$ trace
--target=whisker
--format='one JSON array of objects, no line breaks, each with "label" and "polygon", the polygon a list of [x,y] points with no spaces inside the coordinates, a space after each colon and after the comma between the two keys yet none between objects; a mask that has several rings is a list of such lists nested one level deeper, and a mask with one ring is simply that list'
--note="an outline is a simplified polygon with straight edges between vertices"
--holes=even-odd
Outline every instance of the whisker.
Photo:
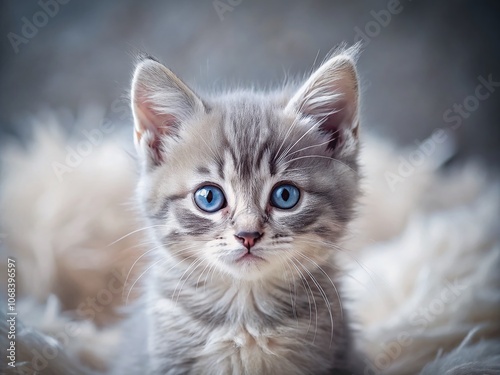
[{"label": "whisker", "polygon": [[305,167],[294,168],[286,169],[286,172],[299,171],[301,172],[305,170],[306,169],[317,169],[317,167],[315,166],[303,166]]},{"label": "whisker", "polygon": [[[199,258],[201,259],[198,259],[190,265],[180,278],[179,282],[183,280],[184,275],[191,267],[195,265],[195,266],[191,272],[187,275],[178,292],[175,300],[175,304],[174,305],[176,306],[181,293],[184,286],[187,281],[192,274],[199,266],[199,265],[203,263],[203,259]],[[175,296],[175,293],[177,289],[177,285],[174,290],[172,298]]]},{"label": "whisker", "polygon": [[155,262],[144,271],[134,282],[128,291],[126,299],[125,304],[128,305],[128,301],[130,296],[130,294],[136,284],[141,278],[144,275],[152,268],[162,262],[164,262],[168,261],[168,258],[160,258],[159,260]]},{"label": "whisker", "polygon": [[[196,285],[195,291],[199,290],[198,289],[198,286],[200,282],[200,280],[202,276],[209,266],[211,266],[210,262],[207,262],[206,266],[205,267],[200,274],[197,280]],[[204,285],[206,289],[206,281],[204,284]]]},{"label": "whisker", "polygon": [[308,134],[312,131],[317,129],[318,126],[319,128],[319,123],[317,123],[312,126],[306,131],[304,133],[301,137],[285,150],[278,160],[278,163],[282,161],[295,146],[296,145]]},{"label": "whisker", "polygon": [[137,229],[123,236],[107,245],[107,247],[111,246],[124,239],[136,233],[149,229],[156,227],[166,227],[166,225],[162,224],[160,225],[154,225]]},{"label": "whisker", "polygon": [[126,277],[124,284],[123,284],[124,286],[122,294],[122,299],[125,293],[125,287],[127,284],[128,279],[133,269],[140,259],[147,255],[149,253],[157,249],[162,247],[162,245],[159,245],[145,252],[136,259],[129,270]]},{"label": "whisker", "polygon": [[329,313],[331,325],[331,334],[330,347],[333,341],[334,329],[333,316],[331,310],[331,305],[326,294],[324,290],[319,283],[312,273],[301,263],[299,262],[303,269],[310,277],[313,282],[316,286],[324,301]]},{"label": "whisker", "polygon": [[330,140],[326,140],[328,141],[321,142],[321,143],[308,146],[302,148],[298,150],[289,153],[285,156],[290,156],[297,153],[304,151],[311,148],[319,147],[323,145],[328,144],[332,141]]},{"label": "whisker", "polygon": [[[282,148],[292,131],[300,120],[300,116],[297,116],[287,130],[287,131],[285,134],[283,141],[281,142],[280,146],[275,154],[279,158],[281,157],[280,152]],[[301,104],[301,109],[303,105],[304,104]],[[280,135],[281,137],[281,132]]]},{"label": "whisker", "polygon": [[[290,277],[290,281],[287,277],[287,281],[289,288],[290,296],[290,300],[292,308],[292,312],[296,319],[297,324],[298,326],[298,317],[296,309],[296,297],[297,291],[296,287],[295,280],[293,277],[293,273],[289,265],[286,261],[285,257],[281,255],[282,256],[278,256],[279,259],[282,266],[286,266],[290,272]],[[292,293],[292,284],[291,279],[293,282],[293,292],[295,293]]]},{"label": "whisker", "polygon": [[[139,280],[151,269],[155,266],[159,264],[161,261],[166,262],[171,259],[168,257],[164,257],[159,259],[159,260],[155,262],[139,275],[139,276],[134,282],[130,288],[127,294],[126,303],[126,305],[128,305],[128,301],[132,290]],[[171,254],[176,254],[182,251],[186,251],[188,249],[192,249],[188,251],[189,253],[198,250],[193,246],[194,247],[189,247],[185,249],[181,249]],[[167,272],[169,271],[176,266],[186,260],[196,255],[197,254],[194,254],[182,260],[170,268]]]},{"label": "whisker", "polygon": [[284,164],[288,164],[295,161],[307,158],[317,158],[328,159],[332,161],[335,161],[343,165],[351,171],[356,174],[358,174],[356,171],[345,163],[338,159],[332,157],[321,155],[303,155],[305,156],[300,156],[284,162]]},{"label": "whisker", "polygon": [[[370,279],[373,286],[378,287],[376,282],[372,275],[378,276],[371,271],[361,262],[357,258],[354,254],[348,250],[344,249],[336,243],[314,239],[308,239],[307,241],[297,240],[297,242],[302,242],[309,245],[313,242],[331,247],[338,251],[339,251],[348,256],[352,258],[357,265],[367,274]],[[358,282],[360,281],[353,279]],[[348,276],[352,278],[349,274]]]},{"label": "whisker", "polygon": [[[315,330],[312,342],[314,344],[316,338],[318,326],[318,314],[317,305],[315,300],[315,296],[311,288],[307,279],[300,269],[296,265],[295,261],[300,265],[301,265],[300,261],[294,257],[290,258],[290,260],[294,267],[298,272],[301,278],[305,283],[304,286],[308,286],[307,287],[306,291],[308,289],[311,295],[313,303],[315,310]],[[312,314],[311,306],[309,303],[310,309],[310,318]],[[310,325],[311,323],[311,319],[310,319]]]},{"label": "whisker", "polygon": [[334,289],[338,299],[340,307],[341,318],[342,320],[344,319],[342,301],[339,293],[338,290],[333,281],[330,277],[323,269],[320,265],[309,257],[299,252],[297,254],[303,257],[307,260],[312,263],[327,277],[331,284]]},{"label": "whisker", "polygon": [[[164,246],[165,245],[161,244],[145,252],[141,255],[135,260],[127,274],[125,281],[123,285],[125,286],[130,275],[132,270],[139,260],[149,253]],[[173,255],[178,254],[178,253],[192,248],[196,246],[188,246],[188,247],[176,251],[171,253],[171,255]],[[125,289],[124,289],[122,294],[122,298],[125,291]],[[136,245],[132,247],[131,248],[139,246],[140,245]]]},{"label": "whisker", "polygon": [[[204,286],[204,292],[206,292],[206,288],[208,281],[207,283],[209,276],[210,278],[210,282],[214,281],[213,280],[213,273],[215,272],[214,267],[215,269],[215,263],[213,263],[210,267],[207,273],[206,279]],[[212,277],[210,277],[211,275],[212,272]]]}]

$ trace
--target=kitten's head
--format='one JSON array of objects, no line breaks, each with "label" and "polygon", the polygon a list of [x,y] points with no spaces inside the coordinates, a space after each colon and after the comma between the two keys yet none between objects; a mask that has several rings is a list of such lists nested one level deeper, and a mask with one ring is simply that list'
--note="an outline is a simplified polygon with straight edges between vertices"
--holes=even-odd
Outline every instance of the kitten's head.
[{"label": "kitten's head", "polygon": [[358,147],[358,84],[354,62],[356,49],[338,51],[309,77],[303,85],[294,91],[285,89],[277,93],[258,93],[250,91],[238,91],[215,97],[200,97],[163,65],[150,58],[143,59],[136,68],[132,86],[132,104],[135,122],[135,141],[143,168],[139,192],[144,211],[151,221],[153,231],[162,251],[177,259],[180,267],[191,266],[191,270],[211,268],[239,279],[259,279],[281,275],[283,271],[296,269],[300,266],[313,267],[334,252],[336,244],[350,218],[358,187],[356,156]]}]

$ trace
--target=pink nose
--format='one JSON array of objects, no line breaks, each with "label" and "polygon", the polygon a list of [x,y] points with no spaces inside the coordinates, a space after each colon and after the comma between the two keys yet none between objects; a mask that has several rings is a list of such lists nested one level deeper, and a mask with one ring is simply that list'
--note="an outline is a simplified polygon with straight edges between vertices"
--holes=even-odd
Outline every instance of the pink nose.
[{"label": "pink nose", "polygon": [[249,249],[254,246],[257,241],[261,238],[263,234],[259,232],[247,232],[243,231],[236,234],[235,235],[236,239],[237,239],[248,249]]}]

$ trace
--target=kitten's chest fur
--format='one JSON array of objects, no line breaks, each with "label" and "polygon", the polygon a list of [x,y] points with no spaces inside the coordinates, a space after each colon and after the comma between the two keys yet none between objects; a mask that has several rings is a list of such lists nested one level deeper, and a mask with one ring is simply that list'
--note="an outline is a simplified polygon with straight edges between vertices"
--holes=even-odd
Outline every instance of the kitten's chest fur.
[{"label": "kitten's chest fur", "polygon": [[333,368],[343,368],[350,349],[347,324],[341,313],[336,292],[328,281],[318,273],[314,275],[320,288],[311,281],[307,283],[302,281],[263,284],[255,283],[208,285],[187,281],[179,294],[180,285],[164,274],[156,279],[149,306],[149,347],[153,374],[317,374],[329,373]]}]

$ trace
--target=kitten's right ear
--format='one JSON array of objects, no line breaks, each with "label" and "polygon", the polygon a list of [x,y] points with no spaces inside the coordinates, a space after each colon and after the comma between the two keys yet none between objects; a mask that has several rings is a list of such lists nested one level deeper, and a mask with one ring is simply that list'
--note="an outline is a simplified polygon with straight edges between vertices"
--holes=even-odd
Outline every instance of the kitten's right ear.
[{"label": "kitten's right ear", "polygon": [[204,111],[204,106],[200,98],[172,72],[154,59],[148,57],[141,60],[136,67],[132,81],[131,102],[135,126],[134,137],[137,150],[147,158],[155,165],[159,165],[163,160],[162,142],[166,136],[174,134],[181,123],[200,111]]}]

